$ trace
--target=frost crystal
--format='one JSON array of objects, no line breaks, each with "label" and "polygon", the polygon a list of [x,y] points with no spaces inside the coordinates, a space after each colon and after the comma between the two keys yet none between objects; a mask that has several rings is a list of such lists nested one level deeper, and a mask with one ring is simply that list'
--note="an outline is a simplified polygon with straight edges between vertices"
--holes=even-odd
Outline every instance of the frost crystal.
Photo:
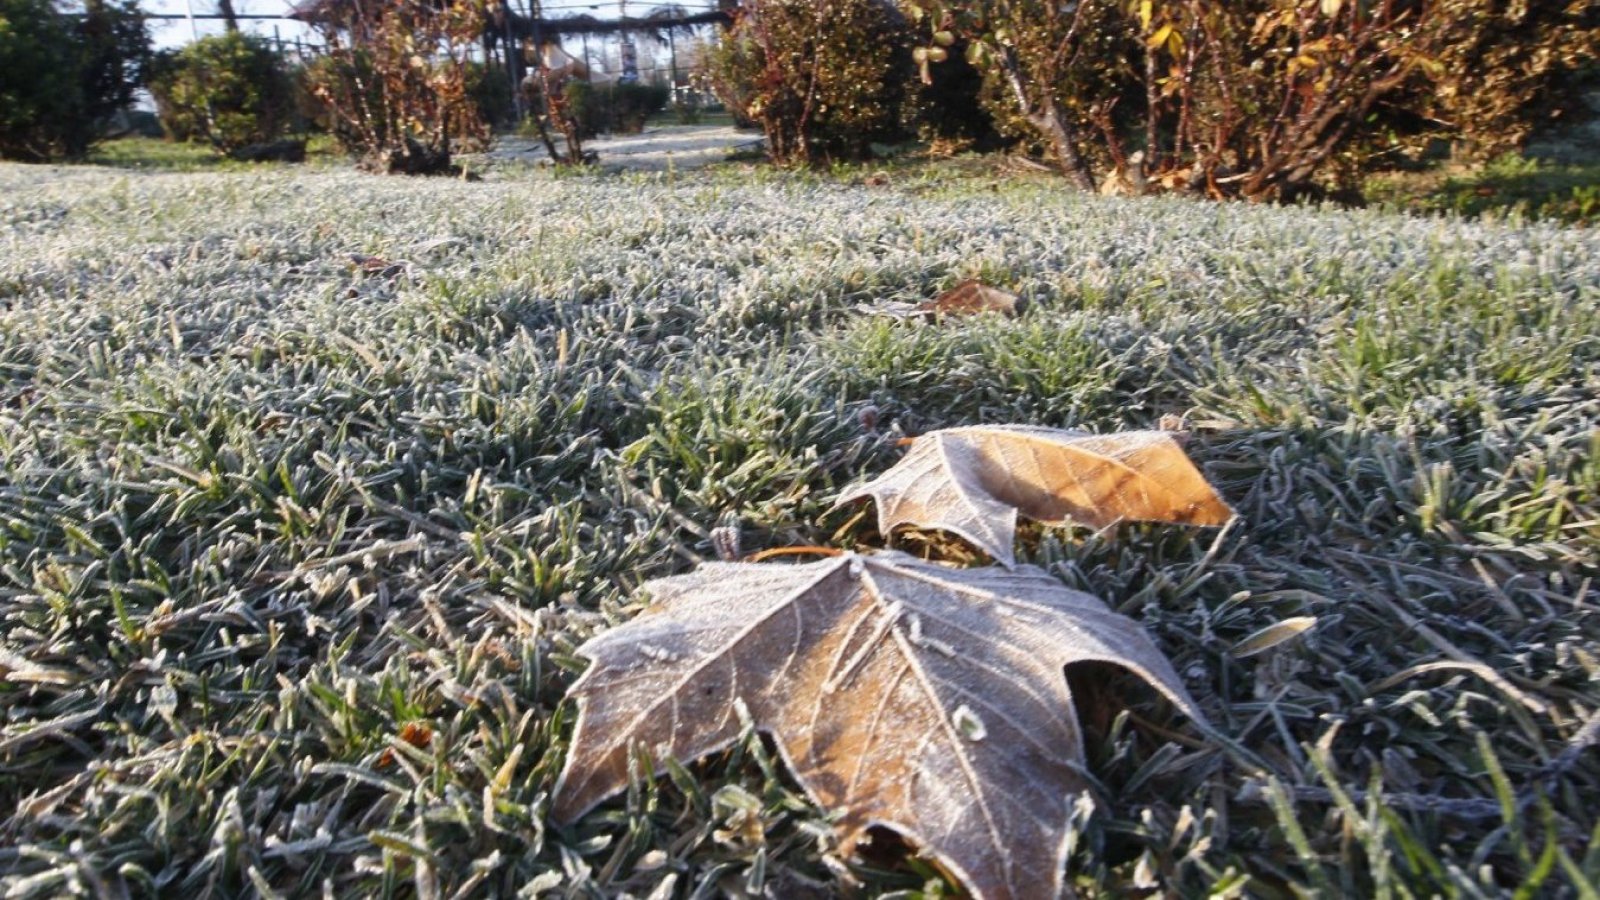
[{"label": "frost crystal", "polygon": [[952,720],[958,732],[968,741],[976,742],[984,740],[987,735],[986,729],[981,719],[966,705],[962,704],[955,709],[952,715]]},{"label": "frost crystal", "polygon": [[675,662],[679,658],[678,654],[664,648],[654,645],[644,644],[639,646],[639,652],[650,659],[659,662],[668,663]]}]

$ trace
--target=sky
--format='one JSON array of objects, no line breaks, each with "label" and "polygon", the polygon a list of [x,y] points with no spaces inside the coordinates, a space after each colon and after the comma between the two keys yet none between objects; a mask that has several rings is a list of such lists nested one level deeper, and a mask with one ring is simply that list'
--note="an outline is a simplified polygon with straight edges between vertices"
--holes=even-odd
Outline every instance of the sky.
[{"label": "sky", "polygon": [[[545,14],[551,16],[589,14],[602,19],[619,18],[625,1],[631,14],[638,14],[669,0],[548,0],[543,7]],[[192,24],[184,19],[150,20],[151,39],[157,48],[172,48],[188,43],[196,37],[222,33],[224,26],[220,20],[195,20]],[[311,38],[310,31],[303,24],[290,20],[264,19],[241,21],[241,29],[267,37],[277,37],[285,41]],[[215,0],[141,0],[141,8],[148,14],[184,15],[191,11],[197,15],[217,13]],[[234,0],[235,11],[241,15],[285,16],[293,5],[292,0]],[[691,12],[713,7],[711,0],[679,0],[678,4]],[[509,0],[514,7],[525,12],[529,0]]]},{"label": "sky", "polygon": [[[148,21],[153,44],[158,49],[175,48],[191,42],[194,38],[223,33],[224,26],[221,20],[194,20],[192,31],[190,22],[183,19],[153,19]],[[140,7],[148,15],[184,15],[191,11],[197,15],[215,15],[217,11],[214,0],[141,0]],[[241,30],[269,37],[277,36],[286,41],[309,37],[309,31],[302,24],[289,20],[246,20],[241,22]],[[286,15],[292,5],[291,0],[235,0],[235,11],[242,15]]]}]

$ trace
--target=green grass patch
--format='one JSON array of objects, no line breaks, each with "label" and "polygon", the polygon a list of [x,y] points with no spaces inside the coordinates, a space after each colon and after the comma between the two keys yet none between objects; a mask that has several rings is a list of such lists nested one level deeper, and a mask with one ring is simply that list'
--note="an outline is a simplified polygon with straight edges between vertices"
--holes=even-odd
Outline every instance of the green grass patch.
[{"label": "green grass patch", "polygon": [[[172,144],[105,145],[118,167],[0,167],[0,868],[8,895],[200,892],[408,896],[817,894],[856,879],[868,895],[955,896],[942,874],[891,846],[863,863],[834,860],[826,813],[805,801],[760,736],[698,763],[639,760],[636,786],[568,829],[545,817],[573,723],[564,692],[583,667],[573,648],[644,607],[636,585],[714,556],[712,528],[736,529],[745,552],[794,543],[870,544],[871,513],[829,508],[837,490],[894,462],[900,438],[943,426],[1012,422],[1106,430],[1185,420],[1191,453],[1243,517],[1223,533],[1128,525],[1103,534],[1025,527],[1020,556],[1143,622],[1221,732],[1200,736],[1151,697],[1084,705],[1097,797],[1078,823],[1069,879],[1089,897],[1155,890],[1186,896],[1590,896],[1597,881],[1600,711],[1600,247],[1592,230],[1535,222],[1082,197],[1046,180],[998,181],[991,167],[895,168],[886,187],[849,174],[735,170],[614,176],[489,169],[483,181],[382,179],[337,168],[130,164]],[[879,314],[879,302],[924,300],[971,276],[1028,299],[1023,317],[907,321]],[[1264,627],[1309,615],[1317,625],[1262,654],[1242,652]],[[351,264],[353,253],[395,263],[379,275]],[[914,533],[896,539],[911,551],[950,539]]]},{"label": "green grass patch", "polygon": [[1467,217],[1536,219],[1591,226],[1600,221],[1600,163],[1558,163],[1508,154],[1480,167],[1455,172],[1440,171],[1386,175],[1369,180],[1365,191],[1371,201],[1413,212],[1452,213]]},{"label": "green grass patch", "polygon": [[[247,169],[251,166],[276,166],[289,165],[282,163],[252,164],[236,162],[220,155],[206,144],[140,136],[131,136],[98,143],[89,154],[88,163],[111,168],[179,172],[197,172],[215,169]],[[340,157],[336,144],[329,135],[312,135],[307,142],[307,161],[329,163]]]}]

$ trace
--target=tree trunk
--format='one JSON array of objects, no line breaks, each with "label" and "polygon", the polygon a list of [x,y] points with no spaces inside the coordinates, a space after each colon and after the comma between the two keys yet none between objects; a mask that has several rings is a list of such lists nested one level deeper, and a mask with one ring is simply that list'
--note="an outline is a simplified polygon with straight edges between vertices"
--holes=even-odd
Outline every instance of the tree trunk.
[{"label": "tree trunk", "polygon": [[1078,189],[1089,192],[1094,191],[1094,180],[1087,162],[1078,151],[1074,130],[1064,117],[1052,99],[1046,96],[1043,110],[1038,116],[1030,118],[1034,125],[1042,130],[1051,140],[1059,168],[1073,183]]},{"label": "tree trunk", "polygon": [[[541,120],[538,124],[538,130],[554,165],[577,165],[585,161],[577,124],[570,114],[564,93],[566,79],[564,75],[553,81],[544,59],[540,59],[538,71],[541,95],[544,102],[545,114],[551,125],[560,130],[566,142],[565,153],[558,153],[549,132]],[[562,93],[558,96],[558,87]]]},{"label": "tree trunk", "polygon": [[218,0],[218,12],[223,18],[226,31],[230,33],[236,33],[240,31],[237,15],[232,0]]},{"label": "tree trunk", "polygon": [[1050,142],[1059,170],[1070,179],[1075,187],[1086,192],[1094,192],[1094,181],[1087,162],[1078,151],[1075,130],[1054,101],[1047,86],[1036,86],[1041,94],[1038,104],[1033,103],[1029,95],[1027,80],[1013,48],[1001,44],[997,49],[1002,71],[1017,103],[1031,125],[1042,133]]},{"label": "tree trunk", "polygon": [[[549,132],[546,122],[546,114],[535,110],[531,118],[535,125],[539,136],[553,164],[558,164],[562,161],[561,156]],[[549,107],[546,106],[546,113]]]},{"label": "tree trunk", "polygon": [[1160,75],[1155,50],[1146,47],[1145,54],[1146,115],[1145,122],[1145,172],[1152,173],[1159,171],[1164,160],[1160,157],[1162,150],[1159,144],[1159,123],[1161,108],[1158,81]]}]

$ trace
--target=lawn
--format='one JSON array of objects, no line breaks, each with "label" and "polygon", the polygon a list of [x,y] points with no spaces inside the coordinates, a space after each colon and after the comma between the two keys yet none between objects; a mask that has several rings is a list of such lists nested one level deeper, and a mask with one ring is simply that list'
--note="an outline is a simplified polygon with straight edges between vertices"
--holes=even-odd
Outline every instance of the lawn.
[{"label": "lawn", "polygon": [[1593,226],[1600,223],[1600,163],[1590,153],[1584,162],[1562,163],[1513,155],[1503,156],[1480,166],[1455,169],[1448,166],[1417,172],[1380,174],[1369,179],[1364,189],[1369,201],[1418,212],[1451,212],[1467,216],[1490,218],[1543,219]]},{"label": "lawn", "polygon": [[[1085,706],[1095,803],[1078,827],[1068,878],[1083,895],[1596,896],[1600,852],[1600,233],[1587,228],[1159,199],[1101,199],[975,165],[894,171],[886,185],[868,186],[858,172],[807,175],[741,167],[622,176],[490,170],[482,182],[367,177],[334,167],[184,171],[0,166],[0,886],[6,894],[780,897],[957,893],[929,862],[887,846],[867,861],[836,859],[826,812],[805,800],[759,735],[697,764],[641,760],[636,786],[568,828],[546,818],[575,714],[563,693],[585,666],[574,647],[646,606],[637,584],[714,557],[710,529],[736,527],[745,552],[793,544],[874,545],[870,514],[829,508],[837,491],[894,463],[903,437],[950,425],[1017,422],[1105,431],[1184,419],[1190,453],[1242,517],[1227,530],[1025,528],[1018,555],[1142,622],[1226,740],[1208,739],[1130,678]],[[902,321],[873,312],[878,303],[923,300],[971,276],[1029,299],[1024,316]],[[1253,634],[1297,616],[1316,624],[1261,653]],[[911,533],[898,547],[950,552],[951,538]]]}]

